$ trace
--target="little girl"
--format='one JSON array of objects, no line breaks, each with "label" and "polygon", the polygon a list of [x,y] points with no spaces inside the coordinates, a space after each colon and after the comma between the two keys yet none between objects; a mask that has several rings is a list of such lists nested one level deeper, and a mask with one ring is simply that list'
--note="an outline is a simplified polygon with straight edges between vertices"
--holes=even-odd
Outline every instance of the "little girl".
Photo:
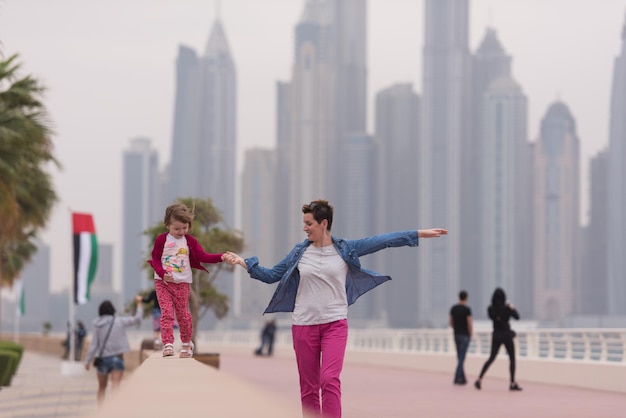
[{"label": "little girl", "polygon": [[194,215],[188,207],[180,203],[175,203],[165,209],[164,223],[169,232],[160,235],[156,238],[152,252],[152,259],[147,261],[154,270],[155,288],[161,311],[160,323],[164,357],[174,356],[174,335],[173,331],[175,316],[178,321],[182,347],[179,357],[184,358],[189,358],[193,356],[192,327],[192,321],[188,303],[190,295],[190,284],[192,280],[192,268],[206,270],[201,263],[218,263],[223,261],[223,254],[210,254],[205,252],[202,247],[194,237],[188,234]]}]

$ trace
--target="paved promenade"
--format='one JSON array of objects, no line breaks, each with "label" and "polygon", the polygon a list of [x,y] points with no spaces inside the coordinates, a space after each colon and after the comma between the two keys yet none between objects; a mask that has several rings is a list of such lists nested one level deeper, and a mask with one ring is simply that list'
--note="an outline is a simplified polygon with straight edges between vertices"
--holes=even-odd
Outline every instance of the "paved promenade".
[{"label": "paved promenade", "polygon": [[[586,418],[593,417],[612,418],[623,417],[626,409],[626,396],[622,394],[520,382],[525,391],[517,393],[508,392],[507,381],[486,376],[481,392],[469,385],[462,387],[452,385],[450,375],[354,364],[346,364],[342,375],[343,387],[344,418],[388,418],[443,417],[510,418],[549,417]],[[168,386],[175,392],[185,385],[192,385],[194,393],[202,393],[205,386],[207,396],[197,395],[194,402],[177,404],[178,414],[170,412],[144,414],[145,404],[130,405],[127,415],[115,413],[116,417],[145,417],[197,416],[221,418],[269,416],[262,411],[255,409],[255,405],[261,405],[253,391],[280,405],[281,410],[287,411],[282,417],[300,418],[298,379],[294,361],[291,356],[267,358],[234,352],[222,352],[220,368],[216,373],[202,374],[200,379],[194,374],[188,378],[172,374],[173,380],[154,378],[150,384],[168,394]],[[0,418],[71,417],[100,417],[108,409],[105,405],[99,414],[95,404],[96,378],[93,371],[76,376],[61,376],[61,361],[56,357],[26,351],[12,386],[0,390]],[[215,389],[205,379],[209,375],[221,385],[242,384],[241,399],[212,399],[210,395]],[[123,380],[119,395],[133,400],[133,393],[140,397],[131,373]],[[174,365],[190,361],[185,359],[163,359],[153,356],[149,361],[167,361]],[[217,403],[233,405],[233,415],[217,407]],[[176,404],[175,395],[165,403]],[[155,403],[164,402],[157,394]],[[137,377],[138,381],[142,369],[137,369]],[[249,413],[240,413],[247,406]],[[151,387],[141,388],[149,393]],[[184,368],[195,363],[185,363]]]}]

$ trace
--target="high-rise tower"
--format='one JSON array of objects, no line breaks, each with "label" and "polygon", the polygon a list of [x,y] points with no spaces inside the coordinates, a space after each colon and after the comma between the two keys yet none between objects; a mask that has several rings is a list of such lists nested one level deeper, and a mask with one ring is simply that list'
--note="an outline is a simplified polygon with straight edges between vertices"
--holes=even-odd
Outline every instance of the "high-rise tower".
[{"label": "high-rise tower", "polygon": [[293,243],[302,239],[301,224],[301,215],[298,211],[302,204],[318,198],[328,196],[329,175],[331,170],[330,159],[334,120],[334,110],[331,84],[333,80],[332,61],[328,49],[329,26],[331,22],[327,2],[323,1],[309,0],[306,4],[303,14],[295,29],[294,61],[289,89],[290,134],[287,142],[289,171],[289,208],[287,226],[289,230],[289,241]]},{"label": "high-rise tower", "polygon": [[152,285],[150,281],[150,272],[145,268],[150,248],[150,238],[143,233],[149,228],[155,225],[162,217],[161,197],[159,191],[158,153],[151,145],[151,140],[144,138],[138,138],[130,141],[130,147],[123,154],[123,228],[122,235],[123,239],[122,254],[122,299],[124,303],[130,302],[139,291],[149,289]]},{"label": "high-rise tower", "polygon": [[589,221],[583,233],[581,241],[582,265],[579,284],[575,289],[576,312],[585,315],[607,315],[609,311],[608,270],[609,270],[608,257],[609,252],[608,247],[612,226],[607,215],[608,211],[609,189],[611,182],[608,177],[609,167],[609,151],[605,149],[591,159],[589,173],[590,180],[589,195]]},{"label": "high-rise tower", "polygon": [[177,84],[172,151],[172,159],[170,165],[168,196],[169,203],[180,197],[210,198],[223,215],[224,220],[228,226],[234,226],[235,209],[236,163],[237,140],[236,129],[236,71],[221,20],[217,19],[213,26],[203,55],[199,59],[194,51],[182,45],[179,49],[179,55],[177,61]]},{"label": "high-rise tower", "polygon": [[622,44],[620,53],[615,59],[613,71],[610,122],[609,153],[608,157],[609,165],[608,179],[609,183],[608,199],[609,229],[609,252],[608,313],[614,315],[626,315],[626,305],[624,301],[626,297],[626,256],[626,194],[626,120],[624,116],[626,112],[626,23],[622,31]]},{"label": "high-rise tower", "polygon": [[419,265],[418,280],[420,284],[419,304],[421,320],[426,323],[441,323],[447,316],[448,306],[459,290],[461,272],[460,265],[462,235],[461,224],[462,156],[468,141],[469,123],[469,101],[470,57],[468,43],[469,0],[425,0],[425,39],[423,53],[424,68],[423,75],[423,135],[418,162],[420,168],[419,183],[420,195],[419,212],[420,226],[448,228],[451,234],[446,239],[429,242],[418,251]]},{"label": "high-rise tower", "polygon": [[[420,97],[415,93],[412,84],[394,84],[376,94],[376,121],[375,132],[379,153],[378,187],[379,195],[377,207],[378,221],[381,231],[396,231],[417,229],[418,191],[414,184],[418,176],[418,166],[415,162],[419,151],[418,147],[420,136]],[[380,271],[391,276],[394,280],[379,291],[385,295],[384,311],[389,325],[393,327],[416,327],[418,323],[418,306],[415,302],[418,295],[418,284],[415,273],[417,269],[416,248],[393,248],[376,257]]]},{"label": "high-rise tower", "polygon": [[[277,178],[276,150],[255,148],[246,151],[242,179],[242,216],[241,223],[246,245],[243,255],[247,257],[253,255],[257,256],[263,265],[272,266],[278,262],[277,251],[275,247],[276,237],[282,230],[283,222],[276,219],[277,199]],[[236,316],[240,316],[245,320],[255,320],[263,313],[276,288],[258,280],[251,280],[248,274],[242,272],[235,279],[236,289],[233,308]],[[282,257],[286,253],[282,252],[278,257]]]},{"label": "high-rise tower", "polygon": [[[376,198],[373,194],[375,188],[368,186],[368,193],[355,198],[353,186],[357,184],[373,184],[368,176],[374,174],[373,166],[368,169],[368,161],[374,159],[372,146],[364,147],[362,139],[367,137],[367,0],[333,0],[329,2],[332,22],[329,28],[328,50],[332,52],[332,81],[328,86],[331,90],[334,110],[334,124],[329,153],[329,163],[330,173],[327,194],[336,209],[334,234],[354,238],[372,234],[374,225],[371,221],[366,225],[353,221],[357,219],[374,219],[374,207],[367,202]],[[360,308],[366,303],[361,303]]]},{"label": "high-rise tower", "polygon": [[[509,76],[503,76],[492,82],[484,93],[484,113],[483,138],[480,142],[480,204],[480,239],[478,243],[481,257],[480,269],[476,278],[480,283],[480,290],[472,299],[480,306],[488,306],[490,302],[489,296],[496,287],[502,287],[518,309],[529,314],[532,284],[532,276],[530,247],[531,203],[530,184],[532,172],[530,168],[529,144],[527,140],[527,99],[518,84]],[[479,311],[477,317],[484,317]]]},{"label": "high-rise tower", "polygon": [[[463,155],[462,242],[461,246],[462,262],[461,287],[468,290],[473,304],[480,306],[490,305],[490,296],[496,286],[503,287],[519,309],[528,314],[532,310],[532,277],[530,245],[531,199],[532,175],[530,149],[527,134],[527,100],[520,87],[511,75],[511,57],[507,55],[498,38],[495,30],[488,29],[472,60],[471,135]],[[474,315],[478,318],[486,318],[485,311],[478,310]]]},{"label": "high-rise tower", "polygon": [[579,251],[578,245],[580,229],[579,224],[579,142],[576,132],[576,123],[567,106],[561,102],[556,102],[550,106],[541,124],[541,132],[535,150],[534,206],[534,315],[535,319],[557,322],[562,321],[572,312],[573,300],[573,287],[577,280]]},{"label": "high-rise tower", "polygon": [[345,189],[355,181],[349,176],[360,176],[366,173],[352,171],[343,158],[350,153],[358,154],[362,152],[362,142],[354,139],[366,137],[366,0],[307,0],[302,16],[296,27],[294,61],[291,80],[288,87],[289,99],[289,122],[282,126],[289,126],[289,138],[284,142],[289,153],[288,159],[290,176],[289,195],[291,241],[302,239],[300,227],[301,215],[298,211],[302,204],[321,197],[329,199],[337,211],[334,233],[341,235],[359,236],[367,231],[349,230],[349,217],[372,208],[346,197]]}]

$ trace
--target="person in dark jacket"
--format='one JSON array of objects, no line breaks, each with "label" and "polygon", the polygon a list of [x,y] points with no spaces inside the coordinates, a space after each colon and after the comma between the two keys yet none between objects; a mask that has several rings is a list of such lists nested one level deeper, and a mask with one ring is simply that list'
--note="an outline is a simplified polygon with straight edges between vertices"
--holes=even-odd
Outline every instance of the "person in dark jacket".
[{"label": "person in dark jacket", "polygon": [[467,303],[468,295],[467,291],[463,290],[459,292],[459,302],[451,308],[449,316],[449,325],[454,329],[454,336],[457,353],[457,366],[454,379],[454,384],[463,385],[467,384],[464,368],[464,362],[472,334],[473,323],[471,310]]},{"label": "person in dark jacket", "polygon": [[76,343],[75,348],[75,360],[80,361],[82,356],[82,352],[85,338],[87,334],[87,330],[83,322],[79,320],[76,327],[75,334],[75,339]]},{"label": "person in dark jacket", "polygon": [[474,385],[477,389],[481,390],[481,381],[488,369],[495,359],[497,355],[501,345],[504,345],[509,357],[510,384],[508,388],[512,391],[519,391],[523,389],[515,382],[515,371],[516,366],[515,359],[515,348],[513,339],[515,335],[510,326],[509,321],[511,317],[519,321],[519,314],[513,305],[506,301],[506,295],[503,289],[496,288],[492,297],[492,302],[488,309],[488,316],[493,322],[493,328],[491,350],[490,356],[483,366],[478,379],[475,381]]},{"label": "person in dark jacket", "polygon": [[262,330],[261,335],[261,344],[259,348],[255,352],[256,355],[263,355],[263,352],[266,346],[267,347],[266,354],[271,357],[273,353],[273,346],[275,338],[276,328],[276,323],[275,318],[266,322]]},{"label": "person in dark jacket", "polygon": [[[74,361],[80,361],[82,355],[82,351],[84,340],[87,334],[87,331],[82,321],[78,321],[74,330]],[[62,344],[65,349],[62,358],[64,360],[68,360],[70,352],[70,324],[68,321],[68,329],[66,338]]]}]

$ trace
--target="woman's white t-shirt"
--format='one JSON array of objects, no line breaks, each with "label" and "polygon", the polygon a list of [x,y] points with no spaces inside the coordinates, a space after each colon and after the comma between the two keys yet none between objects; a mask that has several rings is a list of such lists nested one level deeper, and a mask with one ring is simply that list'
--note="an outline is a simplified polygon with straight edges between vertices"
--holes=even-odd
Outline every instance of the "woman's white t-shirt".
[{"label": "woman's white t-shirt", "polygon": [[300,276],[300,281],[297,293],[292,317],[294,325],[312,325],[323,324],[347,318],[347,311],[346,278],[348,270],[348,266],[338,253],[333,244],[322,247],[308,246],[298,264],[298,268]]}]

